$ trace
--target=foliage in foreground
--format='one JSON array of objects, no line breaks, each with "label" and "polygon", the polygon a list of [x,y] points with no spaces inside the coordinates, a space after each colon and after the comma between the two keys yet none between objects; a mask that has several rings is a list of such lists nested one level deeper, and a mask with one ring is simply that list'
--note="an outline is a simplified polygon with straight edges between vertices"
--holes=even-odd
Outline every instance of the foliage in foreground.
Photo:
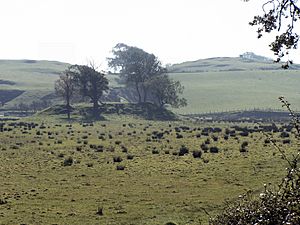
[{"label": "foliage in foreground", "polygon": [[209,223],[213,225],[216,224],[238,224],[242,225],[255,224],[259,225],[284,224],[289,224],[293,225],[300,224],[300,175],[299,167],[295,169],[290,169],[287,175],[277,190],[273,190],[266,186],[265,190],[260,194],[260,198],[254,200],[249,194],[242,196],[240,200],[232,204],[229,204],[222,214],[218,216]]},{"label": "foliage in foreground", "polygon": [[[273,189],[265,185],[265,190],[260,194],[259,198],[254,198],[249,194],[242,196],[240,200],[233,203],[229,203],[226,207],[223,213],[210,221],[211,225],[223,224],[229,225],[233,224],[246,225],[250,224],[261,225],[286,224],[295,225],[300,223],[300,169],[298,164],[300,155],[299,153],[290,160],[286,156],[283,150],[278,147],[275,142],[273,142],[274,146],[279,150],[283,158],[289,163],[288,171],[282,182],[277,188]],[[281,96],[280,100],[290,113],[292,117],[292,121],[299,137],[300,132],[299,123],[299,119],[290,108],[290,104]]]}]

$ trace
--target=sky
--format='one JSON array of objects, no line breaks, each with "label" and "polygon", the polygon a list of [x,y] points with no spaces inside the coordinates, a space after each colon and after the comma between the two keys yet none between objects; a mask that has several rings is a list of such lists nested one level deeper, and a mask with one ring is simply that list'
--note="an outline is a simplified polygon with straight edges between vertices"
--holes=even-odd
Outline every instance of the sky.
[{"label": "sky", "polygon": [[[106,57],[111,56],[111,50],[118,43],[123,43],[141,48],[147,52],[155,54],[164,64],[171,63],[177,63],[205,58],[226,56],[235,57],[245,52],[252,52],[269,57],[274,58],[268,46],[272,39],[268,35],[262,39],[257,39],[256,28],[248,25],[253,16],[262,13],[261,0],[252,0],[246,3],[240,0],[98,0],[0,0],[0,59],[23,59],[52,60],[66,62],[73,64],[85,64],[89,61],[94,61],[98,66],[106,67]],[[296,52],[292,56],[294,61],[300,62],[300,54]]]}]

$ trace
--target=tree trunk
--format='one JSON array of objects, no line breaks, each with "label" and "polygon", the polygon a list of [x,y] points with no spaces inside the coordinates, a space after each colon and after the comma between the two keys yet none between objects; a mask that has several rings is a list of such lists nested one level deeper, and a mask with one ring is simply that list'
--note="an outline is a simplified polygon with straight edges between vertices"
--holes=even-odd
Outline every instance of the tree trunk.
[{"label": "tree trunk", "polygon": [[70,119],[71,108],[70,103],[70,98],[69,94],[67,94],[66,99],[66,103],[67,115],[69,121]]},{"label": "tree trunk", "polygon": [[67,105],[67,114],[68,120],[70,120],[71,106],[69,105]]},{"label": "tree trunk", "polygon": [[142,101],[141,93],[140,92],[138,83],[136,82],[135,84],[138,95],[138,100],[139,98],[138,103],[139,103],[143,102]]},{"label": "tree trunk", "polygon": [[146,103],[147,101],[147,99],[148,95],[147,97],[148,91],[147,87],[146,89],[145,86],[143,86],[144,96],[143,102]]},{"label": "tree trunk", "polygon": [[96,118],[99,116],[98,114],[100,112],[98,111],[99,109],[98,99],[93,99],[93,116]]}]

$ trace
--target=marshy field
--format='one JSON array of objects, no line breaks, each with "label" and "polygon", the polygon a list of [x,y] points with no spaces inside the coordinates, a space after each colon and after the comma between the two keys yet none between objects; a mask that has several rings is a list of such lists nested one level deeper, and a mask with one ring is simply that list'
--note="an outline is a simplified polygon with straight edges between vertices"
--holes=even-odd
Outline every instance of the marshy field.
[{"label": "marshy field", "polygon": [[154,121],[124,116],[119,116],[112,120],[85,123],[81,122],[68,123],[61,120],[49,119],[45,117],[3,121],[0,125],[0,179],[1,183],[0,194],[0,225],[31,224],[208,224],[209,218],[220,212],[224,207],[226,201],[235,201],[239,196],[247,193],[256,196],[264,189],[264,184],[271,185],[279,183],[285,174],[286,162],[270,142],[267,136],[271,136],[277,145],[285,150],[288,155],[299,147],[290,126],[282,124],[227,123],[223,122],[208,123],[185,120],[177,121]]}]

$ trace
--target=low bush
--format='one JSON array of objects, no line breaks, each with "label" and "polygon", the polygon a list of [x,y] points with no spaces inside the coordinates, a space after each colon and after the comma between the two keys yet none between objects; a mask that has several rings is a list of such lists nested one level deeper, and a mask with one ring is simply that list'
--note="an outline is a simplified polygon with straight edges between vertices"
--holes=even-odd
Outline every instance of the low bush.
[{"label": "low bush", "polygon": [[196,151],[192,151],[194,152],[192,153],[194,158],[201,158],[202,154],[203,153],[199,150],[194,150]]},{"label": "low bush", "polygon": [[65,159],[63,163],[63,166],[71,166],[72,165],[74,161],[72,157],[69,157]]},{"label": "low bush", "polygon": [[180,149],[179,148],[179,152],[178,155],[181,156],[182,156],[189,153],[189,150],[186,146],[182,145]]}]

